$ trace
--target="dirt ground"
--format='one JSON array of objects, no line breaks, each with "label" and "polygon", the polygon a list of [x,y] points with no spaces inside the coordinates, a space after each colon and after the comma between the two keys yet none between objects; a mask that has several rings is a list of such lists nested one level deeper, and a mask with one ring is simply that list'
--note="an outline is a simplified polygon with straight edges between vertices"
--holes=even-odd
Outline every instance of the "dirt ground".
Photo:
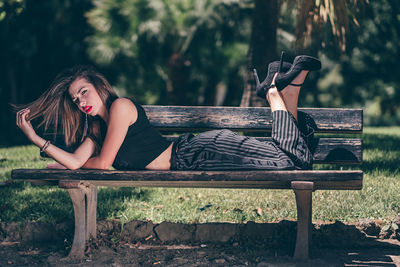
[{"label": "dirt ground", "polygon": [[359,247],[342,249],[338,248],[312,248],[310,260],[302,262],[292,260],[290,252],[285,249],[270,249],[261,245],[253,246],[248,244],[244,245],[237,243],[218,245],[212,245],[198,244],[194,245],[182,244],[159,244],[123,243],[113,248],[109,246],[91,247],[85,258],[80,260],[67,258],[67,250],[43,245],[38,248],[25,246],[17,242],[0,242],[0,266],[121,266],[240,266],[368,266],[400,266],[400,242],[396,240],[376,240],[372,243],[363,245]]},{"label": "dirt ground", "polygon": [[312,239],[310,251],[310,259],[302,262],[294,261],[292,257],[296,240],[296,222],[283,220],[277,223],[260,223],[248,222],[244,224],[220,223],[210,223],[189,225],[165,222],[156,225],[149,221],[134,221],[127,223],[123,227],[116,221],[97,221],[97,238],[89,243],[83,259],[74,259],[67,256],[72,244],[74,229],[73,222],[52,226],[48,224],[28,222],[22,223],[0,223],[0,266],[167,266],[288,266],[400,266],[400,230],[398,217],[394,222],[391,229],[374,220],[362,220],[357,223],[344,223],[337,221],[333,223],[314,223],[312,229]]}]

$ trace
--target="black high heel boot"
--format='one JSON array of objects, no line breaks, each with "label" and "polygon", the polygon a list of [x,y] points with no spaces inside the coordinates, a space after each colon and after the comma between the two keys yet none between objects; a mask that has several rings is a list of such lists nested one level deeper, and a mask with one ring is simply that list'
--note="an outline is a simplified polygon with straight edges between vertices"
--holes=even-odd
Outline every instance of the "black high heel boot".
[{"label": "black high heel boot", "polygon": [[303,84],[292,84],[291,82],[299,75],[302,70],[312,71],[314,70],[318,70],[321,68],[321,64],[320,60],[314,57],[304,55],[300,55],[295,58],[291,67],[286,73],[278,73],[278,74],[275,80],[275,85],[278,90],[279,91],[283,90],[286,86],[291,85],[296,86],[300,86]]},{"label": "black high heel boot", "polygon": [[268,67],[268,73],[265,79],[262,83],[260,83],[258,75],[256,69],[253,69],[254,74],[256,82],[256,91],[257,95],[265,100],[266,99],[266,95],[268,91],[273,85],[271,85],[275,73],[284,73],[289,70],[292,66],[293,65],[287,62],[283,62],[283,52],[280,61],[275,61],[269,64]]}]

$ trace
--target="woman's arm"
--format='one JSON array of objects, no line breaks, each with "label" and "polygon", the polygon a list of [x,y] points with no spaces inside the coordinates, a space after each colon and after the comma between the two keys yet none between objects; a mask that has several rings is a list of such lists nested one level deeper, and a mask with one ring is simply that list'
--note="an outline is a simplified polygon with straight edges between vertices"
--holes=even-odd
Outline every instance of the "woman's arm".
[{"label": "woman's arm", "polygon": [[130,125],[136,122],[138,116],[136,106],[128,99],[124,98],[120,98],[115,100],[111,106],[109,111],[109,115],[107,132],[100,154],[97,156],[89,159],[83,166],[83,168],[92,169],[109,169],[113,163],[118,152],[126,136],[128,129]]},{"label": "woman's arm", "polygon": [[[72,170],[81,168],[93,154],[95,150],[95,143],[89,138],[85,138],[82,144],[72,153],[66,152],[65,150],[61,149],[54,145],[50,144],[48,148],[44,152],[59,163],[67,168]],[[40,144],[45,144],[46,140],[38,136],[37,137],[37,141],[31,141],[35,144],[41,148]]]},{"label": "woman's arm", "polygon": [[[77,169],[81,167],[90,157],[94,152],[95,148],[95,144],[90,138],[86,138],[82,144],[72,153],[67,152],[61,149],[54,145],[50,144],[45,151],[45,153],[54,159],[59,163],[69,169]],[[26,116],[29,114],[30,110],[28,109],[23,109],[17,113],[17,125],[24,133],[32,143],[41,148],[46,144],[46,140],[37,135],[30,122],[26,120]]]}]

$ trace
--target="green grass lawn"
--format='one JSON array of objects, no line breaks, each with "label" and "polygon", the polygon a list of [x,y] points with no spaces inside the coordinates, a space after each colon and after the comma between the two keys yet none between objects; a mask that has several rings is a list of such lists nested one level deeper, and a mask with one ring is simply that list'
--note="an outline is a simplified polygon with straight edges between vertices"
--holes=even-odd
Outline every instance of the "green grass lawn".
[{"label": "green grass lawn", "polygon": [[[293,192],[289,190],[251,190],[152,188],[99,188],[98,199],[98,218],[116,219],[124,223],[131,220],[150,220],[156,223],[164,221],[191,223],[200,222],[244,222],[248,221],[269,222],[296,218],[296,206]],[[364,185],[362,191],[316,191],[313,195],[313,221],[327,221],[338,220],[350,222],[355,222],[362,218],[380,219],[386,221],[392,220],[400,211],[400,127],[376,128],[366,127],[363,134],[364,162],[362,166],[350,167],[357,169],[361,168],[364,172]],[[72,204],[66,191],[56,187],[34,186],[29,183],[15,182],[7,186],[0,188],[0,221],[40,221],[57,223],[66,220],[73,220],[73,211]],[[11,170],[17,168],[44,168],[52,160],[40,158],[38,150],[35,146],[20,146],[8,148],[0,148],[0,182],[9,179]]]}]

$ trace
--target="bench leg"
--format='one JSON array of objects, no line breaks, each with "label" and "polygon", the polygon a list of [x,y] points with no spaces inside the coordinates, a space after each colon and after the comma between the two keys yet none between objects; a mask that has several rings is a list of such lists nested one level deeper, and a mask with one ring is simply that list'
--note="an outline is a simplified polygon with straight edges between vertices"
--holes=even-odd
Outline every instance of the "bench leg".
[{"label": "bench leg", "polygon": [[291,186],[294,191],[296,199],[297,209],[297,232],[296,245],[294,255],[294,259],[300,260],[304,260],[308,259],[309,253],[309,247],[311,239],[311,229],[312,207],[312,194],[314,187],[314,182],[298,182],[291,182]]},{"label": "bench leg", "polygon": [[96,218],[97,196],[97,187],[91,184],[78,181],[59,181],[59,187],[67,189],[73,204],[75,221],[75,230],[73,243],[68,257],[83,258],[86,244],[90,238],[96,238]]},{"label": "bench leg", "polygon": [[75,225],[75,229],[73,243],[68,257],[72,257],[83,258],[84,256],[84,252],[86,241],[86,231],[85,226],[86,228],[85,195],[82,189],[67,189],[73,204],[74,209]]},{"label": "bench leg", "polygon": [[97,187],[93,185],[92,185],[86,189],[86,197],[87,201],[86,205],[87,209],[86,214],[86,223],[87,227],[86,234],[86,240],[88,240],[91,238],[95,239],[96,237],[96,224],[97,204]]}]

